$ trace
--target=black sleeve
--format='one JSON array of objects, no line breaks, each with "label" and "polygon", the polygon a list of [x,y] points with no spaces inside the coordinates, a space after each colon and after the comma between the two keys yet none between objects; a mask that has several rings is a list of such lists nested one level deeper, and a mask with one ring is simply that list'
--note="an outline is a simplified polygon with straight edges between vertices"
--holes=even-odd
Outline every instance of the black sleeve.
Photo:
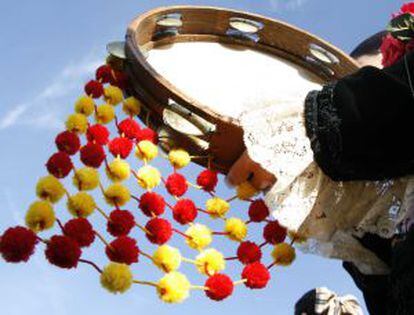
[{"label": "black sleeve", "polygon": [[[305,104],[305,122],[307,134],[310,139],[315,160],[324,172],[334,180],[381,180],[414,174],[414,98],[410,88],[404,59],[390,67],[382,70],[372,67],[366,67],[353,74],[325,87],[320,91],[314,91],[308,94]],[[409,54],[407,60],[411,75],[414,80],[414,54]]]}]

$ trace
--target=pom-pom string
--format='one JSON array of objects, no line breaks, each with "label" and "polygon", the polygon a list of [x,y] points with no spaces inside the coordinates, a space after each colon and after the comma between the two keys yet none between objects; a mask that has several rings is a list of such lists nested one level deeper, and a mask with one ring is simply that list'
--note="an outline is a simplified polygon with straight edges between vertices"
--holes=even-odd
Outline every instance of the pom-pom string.
[{"label": "pom-pom string", "polygon": [[264,242],[258,246],[260,247],[258,248],[262,248],[268,244],[270,243],[266,242],[268,241]]},{"label": "pom-pom string", "polygon": [[246,283],[247,281],[247,279],[240,279],[242,280],[234,281],[233,284],[235,286],[240,285]]},{"label": "pom-pom string", "polygon": [[192,237],[182,232],[177,229],[173,228],[172,231],[188,239],[192,239]]},{"label": "pom-pom string", "polygon": [[94,262],[84,259],[79,259],[79,262],[90,265],[91,266],[100,273],[102,273],[102,269],[97,266]]},{"label": "pom-pom string", "polygon": [[237,199],[237,195],[234,196],[226,200],[226,202],[230,202],[236,200]]},{"label": "pom-pom string", "polygon": [[236,260],[238,260],[238,257],[236,256],[232,257],[228,257],[224,259],[227,261]]},{"label": "pom-pom string", "polygon": [[101,241],[106,247],[111,248],[111,246],[100,233],[95,230],[94,232],[95,234]]},{"label": "pom-pom string", "polygon": [[219,235],[226,236],[230,234],[228,232],[214,231],[211,233],[214,235]]},{"label": "pom-pom string", "polygon": [[192,285],[191,284],[190,289],[194,290],[198,290],[207,291],[210,289],[208,287],[195,285]]},{"label": "pom-pom string", "polygon": [[148,286],[152,286],[157,288],[158,286],[158,284],[153,282],[147,281],[133,280],[133,283],[136,284],[144,285]]}]

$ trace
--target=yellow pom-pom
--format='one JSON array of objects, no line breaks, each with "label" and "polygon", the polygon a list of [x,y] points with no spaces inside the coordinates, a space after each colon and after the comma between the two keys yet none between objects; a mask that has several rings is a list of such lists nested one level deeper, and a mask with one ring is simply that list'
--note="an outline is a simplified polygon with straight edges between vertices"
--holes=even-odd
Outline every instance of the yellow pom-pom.
[{"label": "yellow pom-pom", "polygon": [[69,211],[73,216],[86,218],[87,217],[93,213],[96,207],[95,201],[94,200],[92,196],[84,192],[80,192],[76,194],[69,197],[67,202],[67,206]]},{"label": "yellow pom-pom", "polygon": [[224,217],[229,210],[230,206],[228,202],[222,199],[217,197],[214,197],[206,201],[206,210],[212,217],[216,218],[220,217]]},{"label": "yellow pom-pom", "polygon": [[171,303],[179,303],[185,300],[189,295],[190,283],[185,275],[178,272],[174,271],[167,274],[159,280],[157,287],[157,291],[159,296],[164,302]]},{"label": "yellow pom-pom", "polygon": [[255,196],[258,192],[248,181],[246,181],[237,186],[236,189],[237,197],[241,200],[248,200]]},{"label": "yellow pom-pom", "polygon": [[49,202],[45,201],[36,201],[30,205],[25,218],[26,226],[35,232],[38,232],[49,229],[54,226],[55,218],[55,214],[52,206]]},{"label": "yellow pom-pom", "polygon": [[191,158],[188,152],[182,149],[175,149],[170,151],[168,157],[171,164],[174,168],[180,169],[186,166],[191,162]]},{"label": "yellow pom-pom", "polygon": [[243,241],[243,240],[247,235],[247,226],[245,222],[238,218],[230,218],[226,220],[225,225],[225,231],[230,239],[236,241]]},{"label": "yellow pom-pom", "polygon": [[213,275],[225,269],[226,262],[224,257],[222,253],[215,249],[211,248],[203,251],[196,257],[197,267],[198,271],[202,274],[209,276]]},{"label": "yellow pom-pom", "polygon": [[295,249],[290,245],[286,243],[282,243],[275,245],[272,254],[274,261],[277,265],[286,266],[290,265],[295,260],[296,256]]},{"label": "yellow pom-pom", "polygon": [[118,293],[123,293],[128,290],[131,286],[133,282],[133,276],[129,266],[125,264],[115,263],[111,262],[103,270],[100,276],[100,281],[102,286],[110,292],[115,294]]},{"label": "yellow pom-pom", "polygon": [[127,115],[132,116],[137,115],[140,113],[141,109],[141,103],[134,97],[129,97],[123,100],[123,110]]},{"label": "yellow pom-pom", "polygon": [[131,173],[130,166],[127,162],[119,158],[115,158],[108,166],[106,170],[106,175],[107,173],[108,178],[114,182],[120,182],[125,180],[129,178]]},{"label": "yellow pom-pom", "polygon": [[86,116],[82,114],[76,113],[75,114],[71,114],[66,121],[65,125],[66,125],[67,130],[74,132],[83,134],[84,133],[85,133],[88,127],[88,121]]},{"label": "yellow pom-pom", "polygon": [[99,174],[97,170],[93,168],[89,167],[83,167],[85,168],[77,169],[74,174],[73,179],[73,183],[76,188],[77,186],[77,189],[82,191],[87,190],[92,190],[99,186]]},{"label": "yellow pom-pom", "polygon": [[153,258],[153,262],[156,266],[162,270],[167,273],[178,269],[181,263],[182,257],[179,250],[175,248],[168,245],[162,245],[157,248],[152,257]]},{"label": "yellow pom-pom", "polygon": [[142,140],[144,141],[141,141],[137,144],[135,153],[138,158],[142,160],[149,161],[150,161],[157,157],[158,153],[158,149],[156,145],[150,141],[146,140]]},{"label": "yellow pom-pom", "polygon": [[90,97],[85,95],[79,98],[75,104],[75,112],[85,115],[85,116],[89,116],[94,112],[95,106],[94,100]]},{"label": "yellow pom-pom", "polygon": [[97,123],[103,124],[107,124],[113,120],[115,116],[115,112],[114,107],[108,104],[103,104],[99,106],[98,105],[95,115],[95,119]]},{"label": "yellow pom-pom", "polygon": [[160,184],[161,179],[161,175],[159,171],[155,168],[149,165],[147,165],[140,168],[137,173],[137,178],[139,185],[145,189],[150,190],[154,188]]},{"label": "yellow pom-pom", "polygon": [[198,223],[192,225],[186,230],[185,234],[190,237],[186,238],[186,242],[188,245],[190,247],[197,250],[201,250],[210,245],[212,241],[212,233],[210,229],[206,226]]},{"label": "yellow pom-pom", "polygon": [[55,177],[51,175],[47,175],[49,176],[42,177],[38,182],[36,188],[36,193],[38,197],[44,200],[46,200],[52,203],[56,203],[57,202],[62,198],[65,193],[65,190],[63,184]]},{"label": "yellow pom-pom", "polygon": [[123,98],[123,93],[121,89],[119,87],[113,86],[110,85],[104,89],[104,97],[106,102],[112,105],[117,105],[122,102]]},{"label": "yellow pom-pom", "polygon": [[130,200],[131,196],[129,189],[125,186],[119,183],[115,183],[111,185],[106,189],[104,194],[106,202],[111,205],[118,206],[122,206],[124,205]]}]

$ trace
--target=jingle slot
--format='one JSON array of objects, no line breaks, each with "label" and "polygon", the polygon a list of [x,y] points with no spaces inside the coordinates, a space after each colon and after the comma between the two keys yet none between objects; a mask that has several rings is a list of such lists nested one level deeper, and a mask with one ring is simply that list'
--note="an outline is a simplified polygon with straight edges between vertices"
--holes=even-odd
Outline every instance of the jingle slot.
[{"label": "jingle slot", "polygon": [[326,49],[317,44],[313,43],[309,45],[309,51],[313,57],[324,63],[329,64],[337,64],[340,62],[338,58],[332,53],[330,52]]},{"label": "jingle slot", "polygon": [[123,41],[115,41],[107,44],[106,49],[108,53],[109,54],[120,59],[126,60],[125,46],[125,42]]},{"label": "jingle slot", "polygon": [[183,24],[181,14],[177,13],[173,13],[169,14],[163,15],[157,18],[156,23],[156,31],[152,38],[153,41],[156,41],[166,37],[171,37],[175,36],[179,34],[179,28],[181,28]]},{"label": "jingle slot", "polygon": [[330,79],[335,76],[335,74],[334,70],[333,70],[324,63],[318,59],[313,56],[309,56],[309,55],[305,57],[306,62],[310,63],[312,65],[316,68],[319,69],[322,74],[326,76]]},{"label": "jingle slot", "polygon": [[226,33],[228,37],[229,36],[244,40],[249,40],[257,43],[260,39],[259,31],[264,27],[263,23],[252,20],[239,17],[234,17],[229,19],[229,28]]}]

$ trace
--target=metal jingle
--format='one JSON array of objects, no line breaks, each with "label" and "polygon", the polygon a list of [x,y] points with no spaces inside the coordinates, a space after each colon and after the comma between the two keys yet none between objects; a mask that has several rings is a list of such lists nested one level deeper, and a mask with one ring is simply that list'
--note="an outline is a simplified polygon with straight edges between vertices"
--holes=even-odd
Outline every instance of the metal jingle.
[{"label": "metal jingle", "polygon": [[124,60],[126,59],[125,46],[125,42],[123,41],[115,41],[107,44],[106,48],[108,53],[113,56]]}]

